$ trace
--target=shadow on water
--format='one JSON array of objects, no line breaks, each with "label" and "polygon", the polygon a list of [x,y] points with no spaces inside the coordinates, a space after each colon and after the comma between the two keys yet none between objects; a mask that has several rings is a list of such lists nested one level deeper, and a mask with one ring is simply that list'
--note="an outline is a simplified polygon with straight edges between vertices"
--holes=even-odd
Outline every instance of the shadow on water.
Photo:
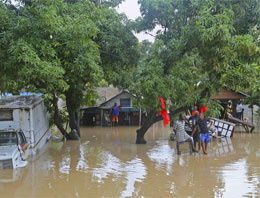
[{"label": "shadow on water", "polygon": [[182,155],[176,156],[175,143],[168,140],[170,128],[163,128],[161,124],[153,126],[146,136],[149,144],[143,145],[135,145],[136,127],[81,128],[83,138],[79,141],[62,142],[58,140],[51,140],[24,169],[13,170],[0,170],[0,196],[31,197],[43,196],[50,197],[75,197],[79,196],[86,197],[180,197],[239,197],[244,196],[255,197],[260,196],[260,148],[260,133],[255,131],[253,134],[235,133],[232,139],[226,138],[214,140],[210,143],[208,155],[198,154],[190,155],[188,145],[182,145]]}]

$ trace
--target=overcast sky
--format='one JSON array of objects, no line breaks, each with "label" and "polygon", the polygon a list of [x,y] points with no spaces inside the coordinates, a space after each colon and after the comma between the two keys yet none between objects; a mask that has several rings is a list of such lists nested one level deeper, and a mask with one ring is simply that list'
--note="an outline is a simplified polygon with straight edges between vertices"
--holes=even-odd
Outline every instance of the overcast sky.
[{"label": "overcast sky", "polygon": [[[141,16],[139,8],[140,7],[137,2],[139,0],[125,0],[117,9],[119,13],[120,13],[124,12],[128,18],[134,20],[138,17]],[[139,40],[140,42],[145,39],[150,41],[153,42],[155,38],[147,34],[143,33],[138,33],[140,34],[135,34]]]}]

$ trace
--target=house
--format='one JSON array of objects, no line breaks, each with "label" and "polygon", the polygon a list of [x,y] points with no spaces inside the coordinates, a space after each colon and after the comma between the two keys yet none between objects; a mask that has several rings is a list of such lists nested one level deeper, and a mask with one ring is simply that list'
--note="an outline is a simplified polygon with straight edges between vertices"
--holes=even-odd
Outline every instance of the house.
[{"label": "house", "polygon": [[[239,100],[241,100],[248,96],[248,95],[245,94],[241,92],[237,92],[227,88],[225,85],[219,92],[218,95],[212,95],[210,98],[213,100],[218,100],[220,101],[222,106],[225,108],[228,103],[228,101],[232,101],[232,110],[234,116],[236,113],[236,106]],[[224,110],[221,117],[223,118],[224,116]]]},{"label": "house", "polygon": [[137,126],[141,124],[142,113],[140,109],[135,109],[133,106],[133,98],[136,97],[125,90],[120,92],[117,88],[111,87],[107,87],[105,88],[98,88],[97,91],[99,94],[100,98],[97,102],[97,106],[93,107],[82,107],[81,110],[82,117],[81,124],[87,126],[107,126],[111,125],[112,117],[112,112],[111,110],[115,103],[121,106],[119,116],[119,125],[133,126]]},{"label": "house", "polygon": [[[235,117],[236,113],[236,106],[239,100],[241,100],[249,96],[246,94],[241,92],[237,92],[227,88],[227,87],[224,86],[220,91],[218,95],[215,95],[211,96],[212,101],[213,100],[218,100],[220,101],[222,106],[225,108],[229,100],[230,101],[232,102],[232,113],[234,117]],[[256,110],[257,112],[257,107],[255,106],[252,107],[254,108],[251,108],[247,105],[243,105],[244,109],[243,114],[243,121],[239,121],[238,119],[234,118],[233,120],[229,120],[236,123],[238,123],[239,122],[245,129],[248,133],[250,131],[252,132],[256,125],[257,127],[258,123],[258,120]],[[221,117],[222,118],[227,118],[226,114],[225,116],[225,111],[223,111]]]},{"label": "house", "polygon": [[44,104],[44,99],[39,95],[25,95],[23,96],[12,96],[0,99],[0,130],[14,130],[18,131],[21,130],[23,131],[31,152],[29,153],[34,153],[40,148],[44,145],[50,136],[49,115],[46,108]]}]

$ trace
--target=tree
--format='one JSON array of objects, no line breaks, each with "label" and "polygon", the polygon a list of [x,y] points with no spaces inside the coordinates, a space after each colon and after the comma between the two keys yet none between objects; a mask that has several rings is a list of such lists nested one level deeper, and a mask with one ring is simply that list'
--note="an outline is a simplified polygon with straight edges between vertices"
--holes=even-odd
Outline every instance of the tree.
[{"label": "tree", "polygon": [[14,71],[11,67],[9,62],[8,62],[6,57],[8,57],[8,49],[7,47],[10,40],[10,34],[5,33],[16,24],[14,24],[15,13],[14,11],[10,11],[9,7],[5,6],[1,1],[0,3],[0,53],[0,67],[1,65],[0,77],[1,81],[0,86],[0,92],[4,93],[8,90],[10,90],[14,92],[16,89],[16,84],[14,80],[12,80],[17,78],[17,73],[13,72]]},{"label": "tree", "polygon": [[[259,107],[260,109],[260,67],[258,66],[256,70],[256,77],[254,78],[252,78],[252,85],[250,89],[247,89],[247,92],[249,95],[250,96],[245,99],[245,103],[249,105],[250,108],[251,106],[251,108],[255,105]],[[260,110],[258,110],[258,114],[260,115]]]},{"label": "tree", "polygon": [[128,88],[129,86],[131,74],[133,70],[136,66],[139,58],[138,47],[138,41],[132,32],[133,27],[131,21],[128,20],[126,16],[122,14],[118,14],[115,9],[107,9],[106,6],[101,4],[99,7],[102,11],[101,13],[102,19],[98,25],[99,31],[96,38],[95,37],[95,42],[99,45],[101,61],[101,65],[104,72],[104,79],[110,84],[122,89]]},{"label": "tree", "polygon": [[[94,96],[94,89],[102,79],[107,78],[106,70],[115,66],[122,70],[127,67],[128,62],[127,58],[132,56],[126,56],[120,51],[126,49],[133,50],[137,44],[136,39],[117,13],[112,9],[102,4],[95,4],[88,0],[82,1],[74,1],[50,0],[48,1],[28,1],[21,7],[16,10],[10,26],[6,31],[1,32],[1,42],[6,42],[6,56],[2,58],[7,69],[14,71],[14,75],[11,76],[17,90],[24,88],[33,92],[40,92],[44,93],[49,110],[53,115],[54,122],[64,136],[70,139],[79,137],[73,137],[64,129],[62,112],[58,108],[58,98],[63,98],[66,102],[66,107],[69,119],[69,125],[71,130],[75,130],[80,137],[78,111],[81,104],[88,102],[93,102]],[[117,64],[108,64],[108,59],[113,56],[117,56]],[[110,49],[110,54],[104,57],[103,53]],[[110,31],[116,26],[117,35]],[[114,46],[115,41],[120,38],[118,46]],[[114,24],[108,24],[111,17]],[[2,4],[4,11],[9,12],[3,4]],[[118,53],[122,53],[122,57],[118,58]],[[113,46],[112,52],[111,47],[105,48],[105,46]],[[109,39],[111,35],[114,35],[113,39]],[[120,60],[123,56],[124,61]],[[118,51],[117,55],[114,51]],[[4,20],[3,16],[0,18]]]},{"label": "tree", "polygon": [[[237,20],[232,6],[236,3],[242,5],[243,1],[232,1],[229,3],[211,0],[206,1],[198,0],[187,0],[183,1],[173,0],[160,1],[150,0],[139,0],[141,7],[142,18],[137,20],[137,30],[151,30],[157,25],[161,26],[162,30],[157,33],[156,40],[148,55],[141,60],[134,74],[133,80],[134,82],[131,91],[137,95],[137,104],[140,105],[149,112],[146,120],[143,126],[137,130],[137,138],[136,143],[146,143],[144,136],[149,127],[154,123],[163,119],[158,114],[160,107],[158,96],[162,96],[167,102],[171,115],[174,115],[197,103],[206,104],[211,109],[219,108],[219,103],[208,100],[211,95],[217,93],[224,84],[228,85],[236,78],[230,75],[230,71],[235,71],[241,75],[245,71],[249,72],[249,75],[254,75],[256,67],[252,67],[256,61],[259,49],[253,37],[249,34],[250,30],[245,33],[237,27]],[[236,83],[239,87],[245,87],[250,85],[250,78],[244,78],[244,81],[240,81]],[[253,27],[255,22],[251,22],[247,27]],[[259,5],[257,1],[250,1],[254,2]]]}]

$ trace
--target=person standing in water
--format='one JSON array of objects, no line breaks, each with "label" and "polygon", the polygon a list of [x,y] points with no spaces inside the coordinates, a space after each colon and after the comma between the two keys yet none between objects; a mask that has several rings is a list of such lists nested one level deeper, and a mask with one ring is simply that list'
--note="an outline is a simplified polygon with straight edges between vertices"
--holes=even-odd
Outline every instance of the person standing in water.
[{"label": "person standing in water", "polygon": [[177,120],[174,126],[174,129],[173,129],[176,134],[176,142],[177,154],[180,155],[181,153],[180,149],[180,145],[184,143],[185,142],[189,142],[190,150],[191,154],[192,152],[196,152],[198,151],[194,148],[193,139],[193,138],[189,136],[186,132],[184,126],[185,128],[185,118],[183,114],[180,114],[179,116],[179,120]]},{"label": "person standing in water", "polygon": [[117,103],[114,103],[114,107],[113,105],[112,110],[113,115],[112,120],[113,126],[115,126],[115,124],[118,125],[118,119],[120,106],[117,106]]},{"label": "person standing in water", "polygon": [[[191,134],[191,135],[193,138],[194,144],[195,149],[196,147],[197,142],[198,144],[198,151],[200,151],[200,143],[201,145],[200,138],[201,140],[200,135],[200,129],[198,126],[197,128],[194,133],[195,134]],[[193,121],[192,122],[192,129],[194,129],[196,125],[198,120],[200,119],[199,114],[199,113],[197,110],[194,114],[194,116],[191,116],[189,120]]]},{"label": "person standing in water", "polygon": [[244,109],[242,104],[241,101],[240,99],[236,107],[236,117],[241,120],[242,120],[243,114]]},{"label": "person standing in water", "polygon": [[[199,115],[200,119],[196,122],[196,125],[193,130],[191,136],[193,136],[198,128],[198,126],[200,130],[200,134],[201,140],[200,138],[201,144],[201,146],[204,154],[207,154],[207,146],[210,141],[210,139],[209,130],[213,123],[212,121],[206,118],[204,118],[204,116],[201,112]],[[210,121],[210,123],[211,123],[209,127],[207,127],[207,122]]]}]

